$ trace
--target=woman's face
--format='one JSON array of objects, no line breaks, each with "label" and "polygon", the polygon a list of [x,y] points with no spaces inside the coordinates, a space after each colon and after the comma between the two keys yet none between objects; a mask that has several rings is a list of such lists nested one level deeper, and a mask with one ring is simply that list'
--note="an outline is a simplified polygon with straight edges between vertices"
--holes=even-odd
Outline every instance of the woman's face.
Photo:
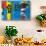
[{"label": "woman's face", "polygon": [[46,8],[43,8],[42,11],[45,15],[46,13]]},{"label": "woman's face", "polygon": [[46,14],[46,6],[41,6],[40,9],[42,10],[43,14]]}]

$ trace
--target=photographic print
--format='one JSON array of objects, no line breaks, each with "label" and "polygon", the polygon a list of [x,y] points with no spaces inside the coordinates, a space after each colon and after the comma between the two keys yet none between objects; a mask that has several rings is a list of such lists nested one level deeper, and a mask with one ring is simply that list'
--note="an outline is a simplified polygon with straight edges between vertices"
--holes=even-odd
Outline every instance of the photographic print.
[{"label": "photographic print", "polygon": [[3,8],[2,15],[2,20],[30,20],[30,0],[18,0],[14,1],[2,1],[2,10]]}]

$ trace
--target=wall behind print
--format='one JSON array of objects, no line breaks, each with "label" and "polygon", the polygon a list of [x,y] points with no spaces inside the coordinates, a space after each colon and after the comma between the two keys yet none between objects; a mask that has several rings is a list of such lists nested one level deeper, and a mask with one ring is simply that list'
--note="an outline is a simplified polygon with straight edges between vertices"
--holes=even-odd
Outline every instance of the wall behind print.
[{"label": "wall behind print", "polygon": [[[0,29],[2,30],[0,32],[2,35],[4,34],[4,29],[6,25],[13,25],[17,27],[19,33],[18,33],[18,36],[21,36],[23,34],[24,36],[31,36],[33,33],[36,33],[36,29],[42,29],[42,27],[40,27],[35,18],[36,17],[36,15],[40,14],[42,12],[40,11],[40,6],[42,6],[42,5],[46,5],[46,0],[31,0],[31,20],[30,21],[2,21],[1,18],[2,15],[1,15],[2,9],[1,9],[1,1],[0,1]],[[44,30],[46,30],[45,28],[43,28]],[[1,33],[1,32],[3,32]],[[2,34],[3,33],[3,34]]]}]

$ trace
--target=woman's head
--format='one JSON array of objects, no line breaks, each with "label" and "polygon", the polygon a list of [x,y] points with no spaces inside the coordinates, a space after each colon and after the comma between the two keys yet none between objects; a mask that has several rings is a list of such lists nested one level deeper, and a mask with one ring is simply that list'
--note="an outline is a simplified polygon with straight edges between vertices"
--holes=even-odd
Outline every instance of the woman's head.
[{"label": "woman's head", "polygon": [[46,13],[46,6],[41,6],[40,8],[45,15]]}]

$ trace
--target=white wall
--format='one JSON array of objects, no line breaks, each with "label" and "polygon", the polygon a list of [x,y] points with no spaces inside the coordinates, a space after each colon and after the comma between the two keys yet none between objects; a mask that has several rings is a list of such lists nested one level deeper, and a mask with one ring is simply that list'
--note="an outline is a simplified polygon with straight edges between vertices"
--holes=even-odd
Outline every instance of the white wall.
[{"label": "white wall", "polygon": [[[16,27],[18,31],[18,36],[21,36],[23,34],[25,36],[29,36],[27,37],[31,36],[30,37],[34,34],[36,35],[36,32],[38,35],[36,36],[39,36],[40,33],[40,38],[41,37],[41,33],[40,32],[39,34],[35,31],[38,29],[42,29],[46,31],[46,28],[40,27],[37,22],[35,18],[36,16],[37,15],[41,13],[40,9],[40,5],[41,6],[45,5],[46,7],[46,0],[31,0],[31,20],[29,21],[2,21],[1,18],[2,15],[1,14],[2,10],[0,6],[0,30],[1,28],[0,33],[2,34],[4,34],[4,29],[6,25],[12,25],[16,26]],[[0,2],[1,3],[1,0]],[[0,5],[1,7],[1,4]],[[1,32],[2,32],[3,33],[1,33]]]}]

